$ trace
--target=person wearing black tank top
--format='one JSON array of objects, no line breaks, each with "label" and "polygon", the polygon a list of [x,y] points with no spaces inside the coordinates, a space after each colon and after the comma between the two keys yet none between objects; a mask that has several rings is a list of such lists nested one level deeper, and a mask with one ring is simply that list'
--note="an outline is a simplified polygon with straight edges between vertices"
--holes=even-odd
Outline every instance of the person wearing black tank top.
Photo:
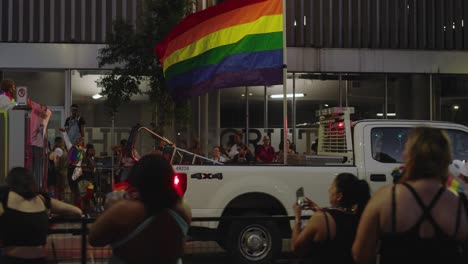
[{"label": "person wearing black tank top", "polygon": [[351,255],[351,248],[361,213],[370,197],[370,188],[366,181],[360,180],[354,175],[347,173],[341,173],[336,177],[329,190],[329,196],[331,207],[327,208],[319,208],[314,202],[307,198],[305,200],[305,209],[309,209],[315,212],[302,230],[301,218],[302,210],[300,206],[296,204],[293,205],[296,219],[292,232],[291,245],[293,251],[297,254],[303,257],[305,261],[312,263],[341,263],[339,264],[353,263]]},{"label": "person wearing black tank top", "polygon": [[468,232],[467,209],[458,195],[446,189],[445,184],[448,174],[448,167],[451,160],[451,148],[449,139],[445,131],[439,129],[426,127],[418,127],[413,130],[406,143],[403,155],[404,169],[402,178],[394,185],[386,186],[377,191],[370,201],[363,213],[353,246],[353,258],[358,263],[368,263],[376,258],[382,263],[466,263],[467,259],[462,259],[462,243],[468,239]]},{"label": "person wearing black tank top", "polygon": [[7,176],[7,180],[8,186],[1,187],[0,194],[0,239],[4,246],[3,250],[4,256],[0,263],[13,264],[18,263],[27,264],[46,263],[46,252],[45,247],[49,225],[49,211],[54,214],[79,217],[83,214],[80,209],[74,206],[66,204],[50,197],[45,193],[39,192],[33,177],[26,168],[18,167],[12,169]]}]

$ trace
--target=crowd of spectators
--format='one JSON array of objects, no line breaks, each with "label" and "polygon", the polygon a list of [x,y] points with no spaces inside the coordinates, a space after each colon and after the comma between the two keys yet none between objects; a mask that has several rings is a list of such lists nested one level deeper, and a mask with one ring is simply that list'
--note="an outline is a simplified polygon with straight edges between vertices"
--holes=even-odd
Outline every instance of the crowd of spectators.
[{"label": "crowd of spectators", "polygon": [[[237,132],[230,135],[227,142],[226,147],[219,145],[214,146],[208,157],[214,161],[229,164],[251,164],[255,163],[260,164],[280,164],[284,162],[283,140],[278,145],[278,151],[272,146],[269,135],[262,136],[262,145],[254,145],[253,148],[243,142],[243,136],[241,132]],[[202,156],[198,141],[194,139],[194,144],[195,148],[190,148],[187,150],[194,154]],[[287,153],[288,155],[297,154],[294,144],[288,139],[286,144],[288,149]],[[210,164],[209,160],[203,163]]]},{"label": "crowd of spectators", "polygon": [[[316,263],[369,263],[377,261],[381,263],[465,263],[468,255],[468,202],[465,189],[452,190],[449,182],[460,176],[464,183],[468,185],[468,171],[462,171],[461,167],[466,166],[452,161],[450,140],[443,130],[426,127],[414,128],[408,139],[403,152],[403,165],[399,169],[393,185],[384,186],[371,197],[369,184],[349,173],[339,173],[329,188],[329,207],[321,207],[305,196],[303,204],[293,203],[295,222],[292,227],[291,246],[295,253]],[[47,154],[49,167],[48,173],[47,192],[40,188],[33,174],[27,168],[19,167],[11,169],[6,178],[7,186],[0,186],[0,263],[47,263],[45,247],[51,215],[79,217],[92,212],[92,204],[96,205],[94,193],[96,165],[94,145],[84,142],[84,130],[85,120],[80,116],[78,105],[72,104],[71,116],[67,118],[61,137],[56,137]],[[160,263],[180,263],[185,240],[191,220],[191,209],[173,185],[174,173],[172,166],[164,155],[164,146],[155,147],[151,154],[144,155],[137,162],[128,151],[128,142],[122,141],[111,149],[120,156],[118,162],[120,169],[117,181],[125,183],[125,195],[108,199],[106,209],[90,227],[89,241],[92,246],[112,245],[113,253],[109,263],[142,263],[150,261]],[[262,164],[283,163],[285,155],[296,155],[295,147],[290,141],[280,142],[276,152],[267,134],[262,137],[262,144],[251,149],[243,142],[241,132],[230,136],[226,146],[213,146],[210,158],[216,162],[242,164],[258,163]],[[14,82],[2,82],[1,104],[8,105],[13,102]],[[198,156],[202,153],[198,139],[194,139],[188,150]],[[315,211],[303,226],[303,210]],[[70,204],[63,202],[68,187],[72,194]],[[448,170],[457,165],[459,176]],[[317,151],[317,140],[311,149]]]}]

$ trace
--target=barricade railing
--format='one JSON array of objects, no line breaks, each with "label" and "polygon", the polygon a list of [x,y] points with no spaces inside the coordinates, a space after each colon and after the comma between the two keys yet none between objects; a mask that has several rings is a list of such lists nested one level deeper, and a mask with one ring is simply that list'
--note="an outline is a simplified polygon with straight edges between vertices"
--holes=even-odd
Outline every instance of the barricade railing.
[{"label": "barricade railing", "polygon": [[[51,226],[49,230],[49,235],[46,247],[48,254],[48,259],[49,263],[107,263],[108,258],[112,255],[112,251],[109,246],[103,247],[93,247],[88,244],[88,225],[93,223],[97,219],[93,217],[84,217],[82,218],[50,218]],[[184,260],[193,260],[196,262],[213,259],[214,262],[228,260],[228,255],[225,249],[225,245],[221,245],[216,242],[216,238],[219,238],[219,234],[214,231],[221,221],[225,223],[233,221],[261,221],[286,222],[294,220],[294,217],[288,216],[227,216],[225,217],[196,217],[192,219],[192,224],[187,241],[185,245]],[[289,240],[283,240],[283,254],[282,259],[295,259],[289,252]],[[212,230],[211,237],[209,230]]]}]

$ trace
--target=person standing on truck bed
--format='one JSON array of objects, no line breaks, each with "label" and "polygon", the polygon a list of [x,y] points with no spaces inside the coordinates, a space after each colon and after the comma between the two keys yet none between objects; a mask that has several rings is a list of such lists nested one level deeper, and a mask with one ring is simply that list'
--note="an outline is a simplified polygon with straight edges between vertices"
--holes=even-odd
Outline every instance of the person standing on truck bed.
[{"label": "person standing on truck bed", "polygon": [[[365,209],[360,222],[353,247],[353,258],[358,263],[367,263],[378,255],[382,264],[392,263],[466,263],[461,254],[462,243],[468,241],[468,227],[467,210],[460,196],[448,190],[444,185],[448,175],[448,169],[451,159],[451,150],[450,141],[445,131],[439,129],[426,127],[419,127],[414,129],[407,140],[403,154],[404,170],[402,178],[394,185],[385,186],[376,192]],[[381,241],[379,250],[377,246],[379,239]]]},{"label": "person standing on truck bed", "polygon": [[291,246],[293,251],[301,256],[305,256],[310,263],[341,263],[339,264],[353,263],[351,249],[360,216],[370,197],[370,188],[366,181],[360,180],[355,176],[349,173],[341,173],[335,179],[329,189],[329,196],[331,207],[327,208],[319,208],[314,202],[305,197],[305,204],[304,208],[316,211],[303,229],[301,221],[302,207],[298,204],[294,204],[293,207],[295,214],[295,223],[292,230]]}]

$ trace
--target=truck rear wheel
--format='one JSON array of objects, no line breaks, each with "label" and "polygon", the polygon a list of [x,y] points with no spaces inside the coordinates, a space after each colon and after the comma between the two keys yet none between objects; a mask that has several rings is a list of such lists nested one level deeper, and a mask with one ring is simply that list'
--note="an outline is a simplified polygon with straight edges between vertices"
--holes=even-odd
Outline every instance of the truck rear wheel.
[{"label": "truck rear wheel", "polygon": [[228,249],[230,253],[237,262],[235,263],[270,263],[278,256],[281,251],[282,245],[282,240],[278,226],[272,221],[246,219],[244,220],[234,221],[230,227],[227,240]]}]

